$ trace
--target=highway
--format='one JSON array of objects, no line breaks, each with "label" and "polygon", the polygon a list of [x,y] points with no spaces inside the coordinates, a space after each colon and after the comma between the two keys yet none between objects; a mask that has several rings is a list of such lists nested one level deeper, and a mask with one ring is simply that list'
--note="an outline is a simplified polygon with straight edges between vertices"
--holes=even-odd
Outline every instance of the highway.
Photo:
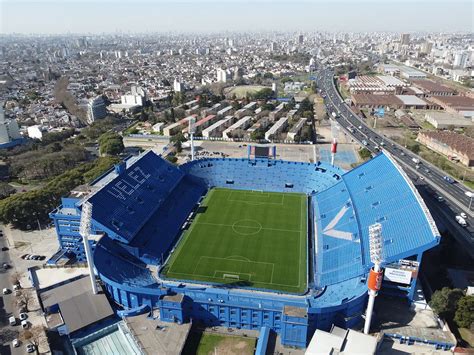
[{"label": "highway", "polygon": [[[316,82],[322,93],[328,113],[337,113],[335,119],[344,131],[361,144],[365,146],[372,154],[376,154],[381,150],[389,152],[399,163],[418,188],[423,185],[427,185],[434,196],[431,200],[425,198],[428,208],[438,210],[441,205],[445,211],[444,218],[452,218],[453,222],[444,224],[467,250],[474,259],[474,200],[469,212],[470,199],[465,193],[471,191],[451,177],[454,183],[449,183],[444,177],[448,175],[420,157],[370,128],[343,100],[335,86],[334,79],[334,72],[330,69],[321,69],[316,76]],[[468,226],[463,229],[453,218],[462,212],[467,213]],[[433,203],[440,204],[433,207]],[[416,163],[413,159],[417,159]]]}]

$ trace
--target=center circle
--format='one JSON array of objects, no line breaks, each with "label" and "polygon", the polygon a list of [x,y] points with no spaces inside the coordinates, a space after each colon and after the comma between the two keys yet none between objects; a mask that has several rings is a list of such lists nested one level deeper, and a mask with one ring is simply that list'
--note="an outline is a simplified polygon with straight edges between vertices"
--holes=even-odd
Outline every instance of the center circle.
[{"label": "center circle", "polygon": [[253,235],[259,233],[262,228],[262,226],[258,221],[250,219],[243,219],[235,222],[232,226],[233,231],[237,234],[244,235]]}]

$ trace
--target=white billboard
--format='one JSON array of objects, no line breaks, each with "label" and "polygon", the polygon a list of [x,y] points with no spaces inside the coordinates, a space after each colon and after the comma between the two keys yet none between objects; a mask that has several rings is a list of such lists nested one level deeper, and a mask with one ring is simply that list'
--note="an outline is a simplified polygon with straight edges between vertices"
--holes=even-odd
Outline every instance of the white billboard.
[{"label": "white billboard", "polygon": [[395,268],[391,268],[387,267],[384,272],[384,278],[385,280],[397,283],[405,284],[409,285],[411,281],[412,274],[412,270],[404,270]]}]

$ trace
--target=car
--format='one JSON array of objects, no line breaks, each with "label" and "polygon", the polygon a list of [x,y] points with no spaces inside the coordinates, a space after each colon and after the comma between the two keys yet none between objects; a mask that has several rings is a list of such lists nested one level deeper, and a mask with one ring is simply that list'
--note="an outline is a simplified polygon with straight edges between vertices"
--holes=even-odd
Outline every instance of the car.
[{"label": "car", "polygon": [[467,219],[467,217],[466,213],[462,212],[461,211],[460,215],[463,219]]},{"label": "car", "polygon": [[21,326],[24,330],[25,329],[29,328],[30,324],[27,320],[22,320],[21,322]]},{"label": "car", "polygon": [[9,317],[9,324],[10,326],[14,326],[17,325],[17,321],[15,317],[14,316],[10,316],[12,317]]},{"label": "car", "polygon": [[25,254],[21,256],[21,259],[27,259],[27,257],[31,254]]},{"label": "car", "polygon": [[21,286],[19,282],[13,285],[13,290],[17,290],[21,289]]},{"label": "car", "polygon": [[10,249],[7,247],[2,247],[1,250],[3,251],[7,251]]},{"label": "car", "polygon": [[424,179],[424,177],[420,175],[419,178],[419,179],[423,181]]},{"label": "car", "polygon": [[415,168],[418,169],[421,167],[418,165],[416,165]]},{"label": "car", "polygon": [[4,262],[2,266],[4,270],[8,270],[10,267],[10,265],[6,263],[5,264]]},{"label": "car", "polygon": [[447,176],[444,176],[443,179],[449,183],[452,184],[454,183],[454,181],[451,177]]},{"label": "car", "polygon": [[19,347],[20,345],[20,340],[16,338],[12,341],[12,346],[15,347]]},{"label": "car", "polygon": [[40,256],[38,255],[34,255],[32,258],[32,260],[39,260],[40,258]]},{"label": "car", "polygon": [[40,256],[40,259],[38,259],[42,261],[46,259],[46,256]]},{"label": "car", "polygon": [[9,294],[10,292],[11,291],[7,288],[3,288],[3,292],[2,290],[3,295]]},{"label": "car", "polygon": [[35,346],[32,344],[28,344],[26,347],[26,349],[27,353],[31,353],[35,351]]},{"label": "car", "polygon": [[24,312],[21,312],[19,315],[19,319],[22,321],[26,320],[28,318],[28,314]]},{"label": "car", "polygon": [[441,196],[439,195],[435,197],[437,198],[436,199],[440,202],[441,202],[445,199]]},{"label": "car", "polygon": [[28,260],[34,260],[34,257],[37,255],[32,255],[34,254],[30,255],[25,259]]},{"label": "car", "polygon": [[403,152],[399,153],[403,156],[405,156],[405,153]]}]

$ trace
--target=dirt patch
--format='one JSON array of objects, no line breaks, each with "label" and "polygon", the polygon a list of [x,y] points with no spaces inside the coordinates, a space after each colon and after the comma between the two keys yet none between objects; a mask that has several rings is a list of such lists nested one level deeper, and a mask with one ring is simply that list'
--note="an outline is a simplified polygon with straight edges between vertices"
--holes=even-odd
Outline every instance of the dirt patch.
[{"label": "dirt patch", "polygon": [[[253,354],[254,347],[251,343],[255,341],[248,341],[251,339],[243,340],[238,338],[230,337],[224,337],[223,340],[216,344],[216,349],[218,354],[223,355],[236,355]],[[213,355],[216,353],[212,350],[208,352],[208,355]]]}]

